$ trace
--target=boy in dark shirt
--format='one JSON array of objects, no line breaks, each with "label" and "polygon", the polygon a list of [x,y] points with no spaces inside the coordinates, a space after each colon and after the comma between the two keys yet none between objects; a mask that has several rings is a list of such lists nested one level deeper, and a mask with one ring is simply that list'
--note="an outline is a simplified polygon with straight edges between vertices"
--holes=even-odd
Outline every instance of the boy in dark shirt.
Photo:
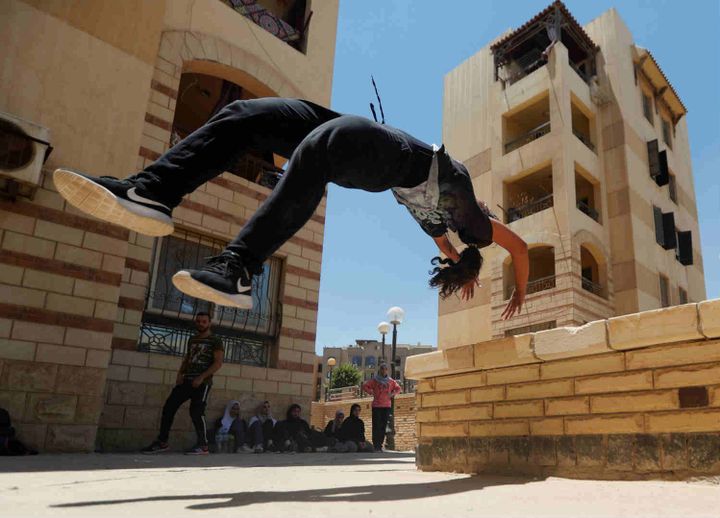
[{"label": "boy in dark shirt", "polygon": [[208,455],[207,427],[204,414],[213,375],[222,366],[224,351],[222,340],[218,337],[211,334],[211,325],[210,314],[203,312],[198,312],[195,318],[195,325],[198,333],[189,340],[186,354],[177,375],[176,385],[167,399],[163,408],[160,431],[157,440],[141,451],[148,455],[168,450],[169,432],[176,413],[180,406],[189,399],[191,402],[189,410],[197,435],[197,444],[185,453],[192,455]]}]

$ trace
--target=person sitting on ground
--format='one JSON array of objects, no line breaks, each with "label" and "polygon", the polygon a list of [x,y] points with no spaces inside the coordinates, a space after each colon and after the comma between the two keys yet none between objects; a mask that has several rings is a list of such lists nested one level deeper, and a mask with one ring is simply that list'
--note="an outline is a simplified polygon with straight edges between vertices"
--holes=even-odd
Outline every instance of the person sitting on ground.
[{"label": "person sitting on ground", "polygon": [[372,409],[372,440],[375,451],[382,451],[382,447],[385,440],[385,436],[387,424],[392,404],[392,399],[397,394],[401,392],[401,387],[395,380],[388,376],[388,368],[386,363],[381,363],[377,373],[373,378],[362,385],[362,389],[373,396]]},{"label": "person sitting on ground", "polygon": [[232,435],[234,438],[234,449],[233,453],[239,451],[250,452],[254,451],[247,444],[247,426],[244,420],[240,416],[240,403],[236,400],[231,400],[226,406],[223,416],[216,421],[214,431],[211,436],[217,443],[217,436],[223,434]]},{"label": "person sitting on ground", "polygon": [[365,436],[365,426],[363,421],[359,416],[361,412],[361,408],[359,404],[352,404],[350,411],[350,415],[344,420],[339,433],[339,441],[335,446],[335,450],[342,453],[347,452],[351,453],[356,452],[374,452],[373,445],[367,442]]},{"label": "person sitting on ground", "polygon": [[275,438],[277,446],[277,450],[283,452],[296,452],[327,451],[327,442],[323,434],[315,430],[312,430],[307,422],[300,417],[301,411],[300,405],[296,404],[292,404],[288,409],[286,415],[286,420],[279,422],[275,429]]},{"label": "person sitting on ground", "polygon": [[339,435],[342,424],[344,420],[344,413],[341,409],[337,409],[335,414],[335,418],[329,421],[325,427],[324,434],[327,439],[329,448],[333,448],[339,439]]},{"label": "person sitting on ground", "polygon": [[248,441],[255,453],[262,453],[267,450],[274,448],[273,441],[274,430],[278,421],[272,415],[270,401],[264,401],[257,409],[256,413],[248,422]]}]

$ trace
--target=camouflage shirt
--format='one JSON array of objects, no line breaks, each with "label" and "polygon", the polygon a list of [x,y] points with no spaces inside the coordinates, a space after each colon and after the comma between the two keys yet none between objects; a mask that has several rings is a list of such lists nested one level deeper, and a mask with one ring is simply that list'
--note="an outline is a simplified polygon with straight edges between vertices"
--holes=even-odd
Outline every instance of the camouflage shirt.
[{"label": "camouflage shirt", "polygon": [[[186,365],[183,377],[187,380],[191,380],[199,376],[211,366],[214,361],[214,355],[215,351],[224,351],[224,346],[221,338],[212,335],[202,338],[195,336],[190,339],[188,343],[188,351],[185,357]],[[206,382],[211,383],[212,376],[206,379]]]}]

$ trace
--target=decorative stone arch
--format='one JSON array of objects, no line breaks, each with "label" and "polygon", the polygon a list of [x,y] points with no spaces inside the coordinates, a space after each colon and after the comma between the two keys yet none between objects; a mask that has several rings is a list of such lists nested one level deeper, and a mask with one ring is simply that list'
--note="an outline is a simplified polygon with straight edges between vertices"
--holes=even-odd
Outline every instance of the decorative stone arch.
[{"label": "decorative stone arch", "polygon": [[169,149],[171,132],[181,75],[187,72],[207,74],[230,81],[245,87],[260,96],[306,97],[272,62],[211,35],[186,31],[166,31],[161,35],[160,46],[151,83],[151,94],[146,112],[139,152],[138,169],[142,169]]},{"label": "decorative stone arch", "polygon": [[[556,252],[557,248],[554,244],[546,242],[535,242],[528,245],[530,257],[530,284],[534,281],[552,276],[553,280],[547,280],[547,284],[556,285],[554,280],[556,273]],[[509,298],[511,292],[514,285],[514,273],[509,254],[505,254],[508,256],[502,262],[503,293],[505,299]],[[547,252],[541,255],[546,256],[545,261],[541,261],[541,265],[537,263],[533,264],[533,251],[539,251],[539,249],[551,249],[552,259],[547,258]]]},{"label": "decorative stone arch", "polygon": [[579,275],[581,283],[583,287],[583,248],[597,267],[597,280],[592,280],[601,287],[601,293],[597,294],[604,298],[608,298],[609,288],[609,275],[608,260],[609,256],[607,248],[598,237],[586,230],[580,230],[574,236],[574,242],[578,244],[577,249],[573,251],[573,255],[578,265],[576,271]]}]

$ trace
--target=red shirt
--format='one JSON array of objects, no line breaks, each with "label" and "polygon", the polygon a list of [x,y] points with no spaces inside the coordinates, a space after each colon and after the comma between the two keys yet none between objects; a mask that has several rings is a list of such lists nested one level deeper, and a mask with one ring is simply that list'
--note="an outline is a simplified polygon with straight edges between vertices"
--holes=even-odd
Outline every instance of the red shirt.
[{"label": "red shirt", "polygon": [[363,390],[373,396],[372,408],[389,408],[391,405],[391,398],[401,392],[401,388],[395,380],[389,379],[388,383],[383,384],[373,379],[366,381],[362,386]]}]

